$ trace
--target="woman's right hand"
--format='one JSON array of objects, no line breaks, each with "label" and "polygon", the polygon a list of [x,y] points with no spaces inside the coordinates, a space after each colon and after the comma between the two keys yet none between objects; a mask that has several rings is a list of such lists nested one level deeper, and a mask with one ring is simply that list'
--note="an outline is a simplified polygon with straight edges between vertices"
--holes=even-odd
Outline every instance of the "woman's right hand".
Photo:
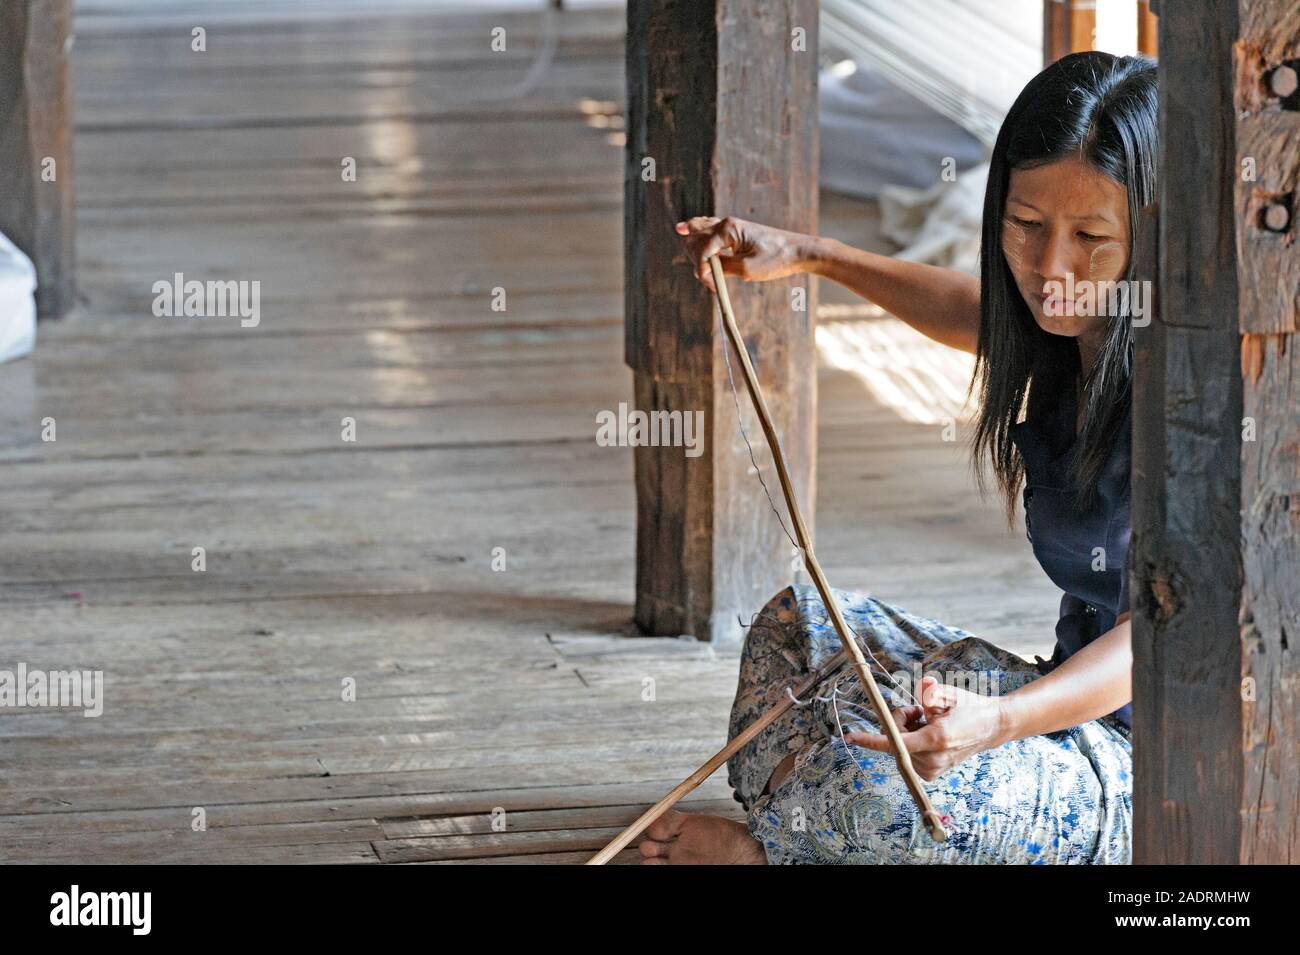
[{"label": "woman's right hand", "polygon": [[713,291],[714,285],[708,259],[718,254],[725,275],[738,277],[745,281],[766,281],[780,278],[805,271],[809,236],[735,218],[696,217],[676,224],[676,232],[685,238],[686,250],[698,279]]}]

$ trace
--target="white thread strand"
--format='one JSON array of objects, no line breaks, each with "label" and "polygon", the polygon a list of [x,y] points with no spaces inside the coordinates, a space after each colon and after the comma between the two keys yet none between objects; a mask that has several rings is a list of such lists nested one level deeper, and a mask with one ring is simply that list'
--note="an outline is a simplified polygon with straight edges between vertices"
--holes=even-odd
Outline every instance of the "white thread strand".
[{"label": "white thread strand", "polygon": [[[776,516],[786,536],[803,559],[804,550],[790,532],[772,497],[769,487],[763,477],[745,427],[729,358],[730,342],[724,326],[724,317],[720,302],[715,298],[720,330],[723,337],[724,362],[736,411],[739,430],[748,450],[749,456],[772,511]],[[813,701],[831,703],[840,742],[863,780],[870,785],[865,769],[853,753],[844,735],[838,704],[839,688],[837,679],[828,697],[813,696],[807,701],[800,701],[795,695],[791,686],[787,685],[785,692],[795,707],[806,707]],[[896,689],[915,704],[921,706],[920,701],[890,674],[872,651],[868,642],[860,636],[855,628],[844,617],[844,623],[872,663]],[[750,628],[764,611],[760,610],[751,617]],[[829,622],[828,618],[813,625],[823,627]],[[886,713],[883,717],[892,719],[892,713]],[[945,818],[935,811],[934,815],[940,819]],[[879,729],[882,734],[886,731],[883,724]],[[738,618],[743,629],[745,624]]]},{"label": "white thread strand", "polygon": [[[717,309],[720,330],[723,335],[724,362],[727,372],[729,384],[737,414],[738,427],[757,476],[762,486],[770,508],[777,518],[783,531],[802,558],[805,552],[788,529],[780,512],[777,508],[756,459],[755,453],[746,431],[729,358],[730,342],[723,327],[724,317],[719,302]],[[852,752],[848,742],[843,739],[844,734],[838,706],[839,686],[836,682],[829,697],[814,696],[808,701],[801,701],[794,695],[792,687],[786,686],[785,691],[795,707],[804,707],[814,700],[831,703],[840,742],[857,771],[869,785],[865,769]],[[890,683],[915,704],[920,705],[919,701],[889,673],[872,651],[868,642],[862,638],[848,620],[844,618],[844,623],[871,661]],[[761,614],[761,609],[751,617],[750,628]],[[824,626],[830,621],[825,618],[818,626]],[[884,718],[892,718],[892,714],[887,713]],[[883,725],[879,731],[885,732]]]},{"label": "white thread strand", "polygon": [[900,693],[917,705],[921,705],[918,699],[889,673],[871,650],[868,641],[861,637],[849,621],[845,618],[845,624],[853,634],[854,638],[860,642],[862,648],[870,659],[887,679],[891,682]]},{"label": "white thread strand", "polygon": [[[784,533],[803,558],[804,551],[787,527],[782,515],[775,504],[768,485],[763,477],[745,427],[729,358],[730,341],[726,334],[721,306],[717,303],[716,310],[718,315],[720,331],[723,337],[723,350],[729,385],[736,409],[739,430],[745,443],[756,474],[767,498],[770,508],[777,518]],[[857,639],[879,671],[907,698],[919,706],[919,701],[894,678],[872,652],[869,645],[857,632],[855,628],[845,620],[846,625]],[[751,618],[751,628],[755,619],[760,611]]]}]

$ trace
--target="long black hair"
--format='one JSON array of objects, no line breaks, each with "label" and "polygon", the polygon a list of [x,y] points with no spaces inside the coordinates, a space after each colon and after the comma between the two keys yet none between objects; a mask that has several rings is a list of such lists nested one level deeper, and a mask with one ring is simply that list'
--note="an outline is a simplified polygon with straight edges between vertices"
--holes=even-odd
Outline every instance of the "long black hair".
[{"label": "long black hair", "polygon": [[[1027,403],[1031,416],[1036,408],[1053,408],[1079,385],[1080,359],[1076,340],[1041,330],[1020,293],[1003,252],[1003,221],[1011,171],[1070,158],[1079,158],[1127,189],[1130,242],[1136,241],[1141,208],[1156,199],[1158,109],[1155,61],[1094,51],[1066,55],[1043,70],[1020,93],[1002,125],[992,155],[983,213],[981,260],[981,320],[972,390],[979,384],[980,414],[970,447],[980,493],[987,489],[981,461],[988,458],[1006,502],[1008,525],[1013,525],[1025,466],[1008,433]],[[1076,449],[1072,503],[1077,513],[1096,506],[1099,478],[1131,402],[1132,321],[1126,313],[1110,317],[1103,347],[1083,383],[1086,407]],[[1133,258],[1130,254],[1124,280],[1133,279]]]}]

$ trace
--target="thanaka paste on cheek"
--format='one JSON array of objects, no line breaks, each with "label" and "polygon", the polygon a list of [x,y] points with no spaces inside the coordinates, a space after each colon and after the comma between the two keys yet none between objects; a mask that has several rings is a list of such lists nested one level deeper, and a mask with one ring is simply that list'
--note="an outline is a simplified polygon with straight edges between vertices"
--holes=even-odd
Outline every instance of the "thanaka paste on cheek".
[{"label": "thanaka paste on cheek", "polygon": [[1027,238],[1024,228],[1008,216],[1004,221],[1004,253],[1013,272],[1018,274],[1021,270],[1023,262],[1023,254]]},{"label": "thanaka paste on cheek", "polygon": [[1124,249],[1121,243],[1113,241],[1099,245],[1090,255],[1088,279],[1092,281],[1109,281],[1118,278],[1123,267],[1125,255]]}]

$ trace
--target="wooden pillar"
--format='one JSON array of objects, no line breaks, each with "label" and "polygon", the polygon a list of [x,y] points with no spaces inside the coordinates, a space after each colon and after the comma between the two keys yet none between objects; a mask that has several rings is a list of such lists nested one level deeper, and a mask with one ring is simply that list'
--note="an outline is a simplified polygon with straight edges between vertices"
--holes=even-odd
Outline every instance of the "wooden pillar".
[{"label": "wooden pillar", "polygon": [[75,298],[72,133],[72,108],[69,57],[72,40],[72,0],[8,0],[0,5],[0,229],[33,260],[38,274],[37,307],[41,317],[60,316],[71,309]]},{"label": "wooden pillar", "polygon": [[1251,698],[1243,701],[1243,818],[1238,860],[1244,863],[1294,863],[1300,856],[1300,830],[1295,819],[1300,800],[1300,747],[1295,742],[1300,723],[1300,480],[1300,264],[1296,196],[1300,181],[1300,94],[1300,11],[1292,0],[1242,0],[1238,41],[1233,47],[1236,82],[1236,242],[1238,249],[1239,321],[1244,420],[1241,459],[1241,514],[1245,579],[1239,619],[1242,679],[1250,681]]},{"label": "wooden pillar", "polygon": [[1048,65],[1069,53],[1094,49],[1096,30],[1096,0],[1044,0],[1044,65]]},{"label": "wooden pillar", "polygon": [[1295,337],[1300,296],[1300,246],[1294,245],[1294,193],[1300,173],[1300,104],[1273,91],[1291,87],[1282,59],[1300,48],[1300,19],[1291,0],[1202,1],[1181,14],[1160,19],[1161,191],[1158,249],[1158,315],[1136,335],[1132,570],[1134,677],[1134,861],[1140,863],[1283,863],[1300,858],[1300,832],[1294,817],[1300,798],[1300,749],[1295,744],[1300,702],[1300,666],[1294,644],[1300,629],[1300,351]]},{"label": "wooden pillar", "polygon": [[1137,46],[1140,53],[1147,56],[1154,57],[1158,56],[1158,17],[1151,0],[1138,0],[1137,7]]},{"label": "wooden pillar", "polygon": [[[645,0],[627,5],[628,123],[625,220],[626,360],[634,372],[637,409],[705,413],[704,453],[688,458],[680,447],[636,448],[637,532],[636,622],[648,634],[683,634],[732,644],[742,638],[738,615],[747,623],[768,597],[795,579],[792,551],[754,473],[738,427],[713,300],[688,267],[673,223],[698,215],[730,215],[809,233],[817,225],[817,1],[809,0],[774,4],[758,0]],[[812,521],[816,418],[815,305],[807,276],[767,283],[729,285],[740,323],[783,444],[805,515]],[[740,406],[760,466],[779,508],[780,490],[765,442],[737,376]]]}]

